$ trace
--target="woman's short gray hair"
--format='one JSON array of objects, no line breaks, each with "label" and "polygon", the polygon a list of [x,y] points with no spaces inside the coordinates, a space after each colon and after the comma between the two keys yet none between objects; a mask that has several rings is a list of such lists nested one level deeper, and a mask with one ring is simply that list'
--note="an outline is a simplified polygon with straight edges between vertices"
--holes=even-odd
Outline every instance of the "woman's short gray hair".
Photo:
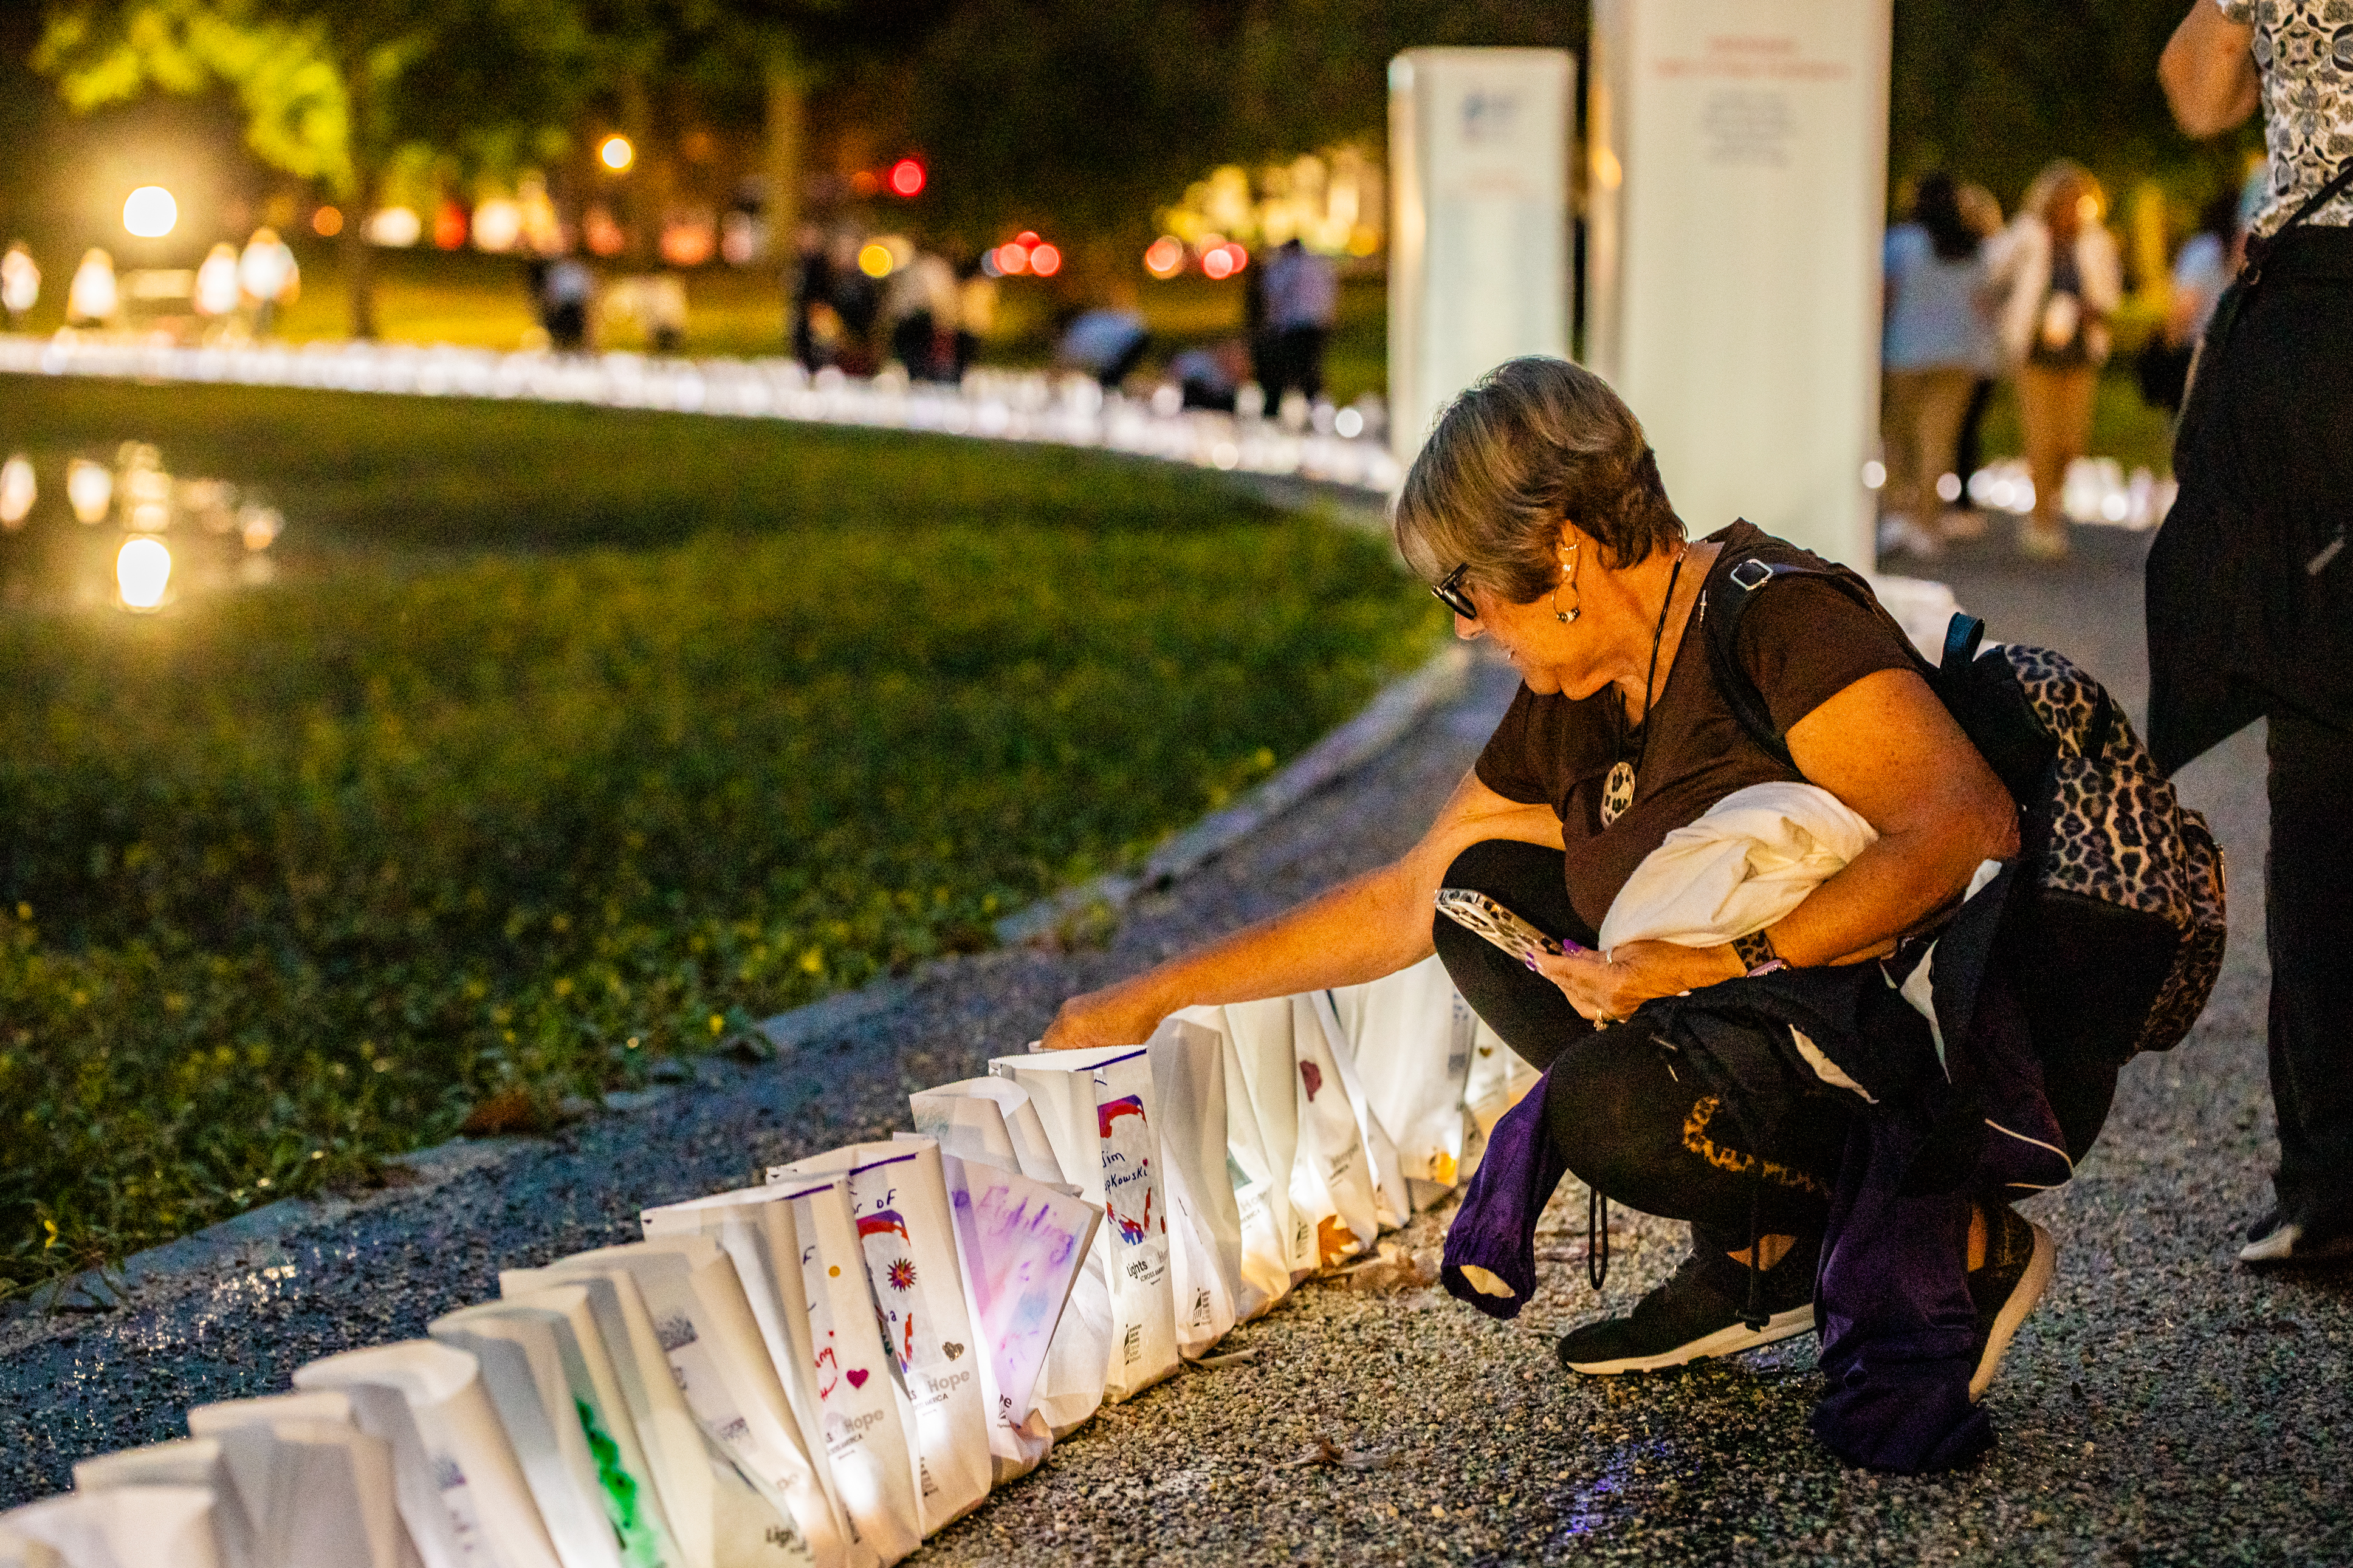
[{"label": "woman's short gray hair", "polygon": [[1531,356],[1505,362],[1452,400],[1442,413],[1409,472],[1393,510],[1392,528],[1399,550],[1414,571],[1434,582],[1466,563],[1465,580],[1525,605],[1552,590],[1559,579],[1558,544],[1562,521],[1572,521],[1601,547],[1604,566],[1618,569],[1682,542],[1685,527],[1670,504],[1641,424],[1602,378],[1566,360]]}]

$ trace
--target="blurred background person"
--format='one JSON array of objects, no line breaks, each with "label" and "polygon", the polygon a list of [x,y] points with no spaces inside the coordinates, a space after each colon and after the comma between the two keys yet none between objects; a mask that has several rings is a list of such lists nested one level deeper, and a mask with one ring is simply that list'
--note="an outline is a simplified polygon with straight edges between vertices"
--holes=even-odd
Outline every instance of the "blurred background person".
[{"label": "blurred background person", "polygon": [[24,241],[12,240],[5,254],[0,254],[0,310],[5,310],[10,331],[23,331],[27,316],[38,300],[40,271]]},{"label": "blurred background person", "polygon": [[66,310],[68,324],[79,327],[104,327],[115,319],[121,304],[111,255],[100,247],[89,249],[69,282]]},{"label": "blurred background person", "polygon": [[1324,363],[1329,332],[1336,318],[1338,293],[1336,270],[1330,258],[1310,251],[1294,237],[1277,248],[1267,263],[1262,281],[1270,349],[1261,380],[1269,405],[1281,408],[1287,392],[1296,389],[1309,405],[1322,398],[1324,389]]},{"label": "blurred background person", "polygon": [[957,330],[955,335],[956,370],[958,378],[976,362],[979,346],[994,331],[1000,285],[982,266],[980,255],[972,253],[959,268]]},{"label": "blurred background person", "polygon": [[2248,1227],[2241,1261],[2261,1266],[2353,1262],[2353,60],[2342,28],[2334,53],[2313,40],[2313,8],[2235,0],[2196,0],[2166,47],[2158,73],[2176,120],[2193,136],[2216,136],[2263,110],[2270,179],[2249,234],[2241,288],[2209,322],[2175,437],[2175,470],[2181,488],[2147,558],[2146,597],[2150,668],[2149,745],[2159,766],[2175,770],[2260,717],[2266,720],[2271,843],[2263,879],[2270,976],[2267,1046],[2280,1152],[2271,1205]]},{"label": "blurred background person", "polygon": [[547,262],[538,273],[537,306],[551,347],[560,353],[577,353],[586,349],[595,290],[595,277],[586,265],[572,256],[559,256]]},{"label": "blurred background person", "polygon": [[1168,363],[1167,374],[1179,387],[1181,408],[1235,413],[1240,389],[1250,370],[1247,346],[1243,340],[1230,339],[1183,351]]},{"label": "blurred background person", "polygon": [[828,300],[838,328],[830,351],[830,362],[849,375],[871,375],[880,363],[872,340],[881,311],[881,297],[876,283],[858,264],[863,238],[857,230],[846,226],[834,232],[828,244],[826,277]]},{"label": "blurred background person", "polygon": [[688,300],[682,279],[673,272],[646,276],[638,280],[638,309],[652,352],[665,355],[677,354],[683,346],[688,322]]},{"label": "blurred background person", "polygon": [[[1999,332],[1988,336],[1986,359],[1978,366],[1957,439],[1955,471],[1962,480],[1962,490],[1940,520],[1947,539],[1974,539],[1983,535],[1987,523],[1967,482],[1983,466],[1982,423],[1999,385],[2003,365]],[[2000,279],[2006,276],[1999,248],[2006,226],[1999,201],[1986,186],[1973,182],[1960,184],[1956,193],[1957,205],[1981,243],[1980,257],[1987,268],[1990,287],[1998,289]]]},{"label": "blurred background person", "polygon": [[1136,305],[1134,288],[1123,285],[1113,289],[1107,303],[1081,311],[1070,320],[1058,342],[1055,358],[1060,363],[1088,372],[1107,390],[1116,389],[1145,357],[1150,342],[1147,326]]},{"label": "blurred background person", "polygon": [[2227,191],[2211,200],[2201,211],[2198,226],[2177,252],[2169,275],[2166,321],[2136,362],[2136,374],[2141,395],[2150,405],[2175,412],[2180,408],[2194,347],[2204,332],[2222,292],[2236,271],[2242,241],[2239,229],[2239,193]]},{"label": "blurred background person", "polygon": [[[830,262],[823,231],[816,224],[803,224],[798,230],[794,256],[789,265],[786,295],[789,304],[788,335],[792,355],[811,372],[830,362],[830,343],[838,335],[838,322],[832,321]],[[827,320],[818,320],[814,313],[821,309]]]},{"label": "blurred background person", "polygon": [[218,324],[234,316],[241,302],[238,254],[235,245],[226,241],[215,243],[197,269],[191,303],[198,318]]},{"label": "blurred background person", "polygon": [[2021,552],[2031,560],[2058,560],[2068,552],[2067,521],[2061,502],[2066,471],[2074,459],[2087,455],[2099,371],[2112,346],[2109,320],[2122,301],[2121,264],[2116,240],[2100,221],[2104,205],[2098,185],[2082,167],[2064,159],[2049,165],[2031,185],[2010,230],[2005,264],[2010,292],[2002,312],[2001,331],[2007,358],[2017,368],[2021,426],[2034,493],[2034,511],[2017,539]]},{"label": "blurred background person", "polygon": [[884,305],[892,352],[913,381],[953,382],[961,375],[957,342],[960,291],[954,269],[944,258],[930,251],[919,250],[907,265],[893,271],[889,278]]},{"label": "blurred background person", "polygon": [[253,310],[253,329],[257,336],[266,336],[273,330],[279,311],[292,305],[300,294],[300,271],[292,252],[273,228],[265,226],[255,230],[238,259],[239,284]]},{"label": "blurred background person", "polygon": [[1886,472],[1880,539],[1881,548],[1900,547],[1926,556],[1941,548],[1939,479],[1955,469],[1959,431],[1975,384],[1995,353],[1987,303],[1989,278],[1978,233],[1965,220],[1951,176],[1936,171],[1920,181],[1908,220],[1891,228],[1884,241],[1883,438]]}]

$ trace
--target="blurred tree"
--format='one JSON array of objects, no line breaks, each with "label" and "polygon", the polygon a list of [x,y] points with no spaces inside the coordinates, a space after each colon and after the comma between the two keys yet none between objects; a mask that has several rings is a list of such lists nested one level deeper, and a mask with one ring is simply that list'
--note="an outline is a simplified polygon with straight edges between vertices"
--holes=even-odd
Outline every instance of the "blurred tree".
[{"label": "blurred tree", "polygon": [[1891,174],[1896,184],[1939,167],[1989,186],[2010,209],[2046,162],[2065,155],[2094,169],[2116,197],[2139,178],[2156,175],[2189,207],[2237,181],[2239,159],[2260,142],[2260,128],[2208,144],[2192,143],[2174,128],[2155,76],[2157,56],[2188,8],[2188,0],[1895,0],[1891,118]]},{"label": "blurred tree", "polygon": [[1221,156],[1229,142],[1229,101],[1240,20],[1240,7],[1216,0],[1097,0],[1080,5],[1055,0],[965,0],[919,58],[915,132],[932,153],[935,177],[930,199],[940,224],[969,243],[987,243],[1017,227],[1052,227],[1066,246],[1075,238],[1125,249],[1147,237],[1153,208]]},{"label": "blurred tree", "polygon": [[466,167],[512,167],[520,157],[546,157],[560,148],[594,82],[580,12],[567,0],[372,0],[364,5],[299,0],[90,0],[52,8],[34,62],[78,112],[156,92],[192,94],[227,89],[242,105],[248,146],[267,164],[314,184],[353,210],[341,242],[354,336],[375,335],[372,274],[364,230],[390,163],[406,149],[421,148]]},{"label": "blurred tree", "polygon": [[1385,142],[1388,119],[1388,68],[1393,56],[1413,47],[1477,46],[1562,48],[1584,54],[1590,8],[1580,0],[1540,5],[1523,0],[1250,0],[1233,75],[1230,157],[1282,156],[1350,139]]}]

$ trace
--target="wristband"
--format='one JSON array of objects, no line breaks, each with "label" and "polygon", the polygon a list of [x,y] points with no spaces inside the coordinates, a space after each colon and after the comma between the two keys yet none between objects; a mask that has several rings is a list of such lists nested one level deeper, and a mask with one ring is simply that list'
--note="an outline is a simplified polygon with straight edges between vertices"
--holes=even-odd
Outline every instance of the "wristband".
[{"label": "wristband", "polygon": [[1767,931],[1760,930],[1734,939],[1731,944],[1746,973],[1752,976],[1759,973],[1785,966],[1776,950]]}]

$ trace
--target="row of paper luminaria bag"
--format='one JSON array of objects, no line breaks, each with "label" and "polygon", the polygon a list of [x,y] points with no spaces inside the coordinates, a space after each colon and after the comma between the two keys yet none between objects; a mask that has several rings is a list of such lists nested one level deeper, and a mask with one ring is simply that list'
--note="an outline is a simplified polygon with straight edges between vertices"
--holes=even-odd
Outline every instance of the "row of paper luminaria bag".
[{"label": "row of paper luminaria bag", "polygon": [[500,1299],[435,1320],[428,1338],[336,1353],[297,1371],[292,1393],[193,1408],[187,1438],[80,1461],[73,1491],[0,1515],[0,1568],[774,1568],[891,1563],[1042,1461],[1055,1440],[1196,1358],[1316,1272],[1341,1265],[1467,1176],[1486,1131],[1534,1078],[1470,1013],[1434,959],[1367,986],[1177,1014],[1143,1046],[997,1058],[988,1076],[913,1094],[915,1131],[771,1168],[765,1185],[645,1210],[642,1240],[500,1273]]}]

